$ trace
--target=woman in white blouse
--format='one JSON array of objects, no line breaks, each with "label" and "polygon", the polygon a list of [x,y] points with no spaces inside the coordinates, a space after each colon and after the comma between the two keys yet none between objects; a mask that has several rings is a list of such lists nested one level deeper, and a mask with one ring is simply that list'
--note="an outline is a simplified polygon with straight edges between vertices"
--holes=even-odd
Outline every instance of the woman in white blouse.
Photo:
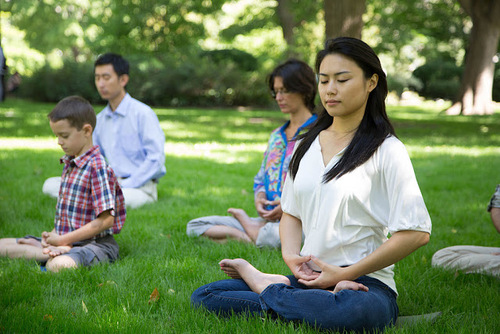
[{"label": "woman in white blouse", "polygon": [[[393,265],[429,241],[431,223],[406,148],[396,137],[386,113],[387,80],[377,56],[369,46],[358,39],[341,37],[325,42],[325,48],[317,54],[318,90],[324,110],[311,130],[303,136],[295,149],[282,195],[283,214],[280,229],[283,259],[294,275],[286,276],[262,273],[244,259],[224,260],[220,262],[221,269],[232,279],[211,283],[196,289],[191,298],[193,304],[221,314],[244,312],[267,313],[291,321],[300,320],[322,329],[368,331],[381,329],[394,323],[398,314],[396,286],[393,277]],[[302,231],[306,237],[302,246]]]}]

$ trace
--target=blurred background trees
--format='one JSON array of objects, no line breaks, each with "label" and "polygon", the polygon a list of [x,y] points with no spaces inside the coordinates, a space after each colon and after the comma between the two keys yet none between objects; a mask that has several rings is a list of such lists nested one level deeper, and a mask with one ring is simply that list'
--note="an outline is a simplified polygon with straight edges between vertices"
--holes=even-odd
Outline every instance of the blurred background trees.
[{"label": "blurred background trees", "polygon": [[[325,38],[342,35],[361,37],[378,52],[388,74],[390,90],[399,96],[406,90],[412,90],[427,98],[464,101],[462,91],[472,93],[472,100],[482,101],[465,108],[455,106],[455,112],[484,114],[490,112],[488,94],[500,102],[500,71],[497,66],[500,17],[498,0],[312,0],[308,1],[290,0],[168,0],[21,0],[1,0],[1,39],[10,74],[19,71],[24,81],[16,93],[20,96],[37,100],[54,102],[70,94],[80,94],[94,102],[101,102],[93,84],[93,62],[99,54],[110,51],[123,54],[131,62],[131,80],[128,89],[134,97],[152,105],[173,106],[195,105],[200,106],[267,106],[272,104],[265,83],[266,76],[275,65],[289,57],[298,57],[313,65],[316,52],[321,48]],[[479,27],[478,20],[484,23],[486,16],[490,25]],[[485,93],[477,87],[489,86]]]}]

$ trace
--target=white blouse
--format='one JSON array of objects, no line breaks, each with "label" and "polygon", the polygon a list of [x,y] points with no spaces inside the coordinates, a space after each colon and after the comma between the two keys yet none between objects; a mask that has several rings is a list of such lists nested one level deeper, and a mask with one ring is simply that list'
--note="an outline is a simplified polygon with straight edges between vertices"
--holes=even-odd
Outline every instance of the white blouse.
[{"label": "white blouse", "polygon": [[[305,240],[301,251],[301,255],[313,255],[330,264],[340,266],[351,265],[359,261],[371,253],[387,240],[388,232],[392,233],[403,230],[431,232],[431,221],[418,185],[410,159],[405,147],[396,137],[390,136],[382,143],[369,160],[352,171],[327,183],[322,182],[324,174],[335,165],[342,155],[343,151],[334,156],[325,167],[318,136],[301,160],[295,180],[288,174],[282,196],[282,207],[283,211],[301,220]],[[367,275],[378,279],[397,292],[394,280],[393,265]],[[319,270],[317,266],[311,263],[312,269]]]}]

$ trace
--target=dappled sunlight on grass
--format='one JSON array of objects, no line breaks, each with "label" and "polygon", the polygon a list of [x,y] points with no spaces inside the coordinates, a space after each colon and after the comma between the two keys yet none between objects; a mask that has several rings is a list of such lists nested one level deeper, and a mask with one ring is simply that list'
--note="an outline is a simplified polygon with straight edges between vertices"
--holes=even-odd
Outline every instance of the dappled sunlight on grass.
[{"label": "dappled sunlight on grass", "polygon": [[500,156],[500,147],[476,147],[454,146],[450,145],[436,146],[407,145],[406,145],[406,147],[411,157],[418,155],[420,156],[425,155],[447,155],[454,156],[456,155],[472,157],[485,156]]},{"label": "dappled sunlight on grass", "polygon": [[[257,153],[260,156],[267,146],[262,143],[238,144],[224,144],[216,142],[188,143],[165,142],[165,151],[167,156],[186,157],[194,157],[226,164],[245,163],[250,162]],[[6,138],[0,137],[0,150],[7,150],[26,149],[31,150],[54,150],[62,152],[55,138]]]},{"label": "dappled sunlight on grass", "polygon": [[0,149],[35,149],[61,150],[55,137],[33,138],[19,137],[15,138],[5,137],[0,137]]},{"label": "dappled sunlight on grass", "polygon": [[265,144],[243,144],[235,145],[223,144],[215,142],[205,143],[195,143],[195,144],[166,142],[165,146],[165,151],[167,156],[188,157],[194,157],[211,160],[220,163],[225,163],[229,164],[238,163],[245,163],[251,160],[250,155],[261,154],[265,150],[266,146]]}]

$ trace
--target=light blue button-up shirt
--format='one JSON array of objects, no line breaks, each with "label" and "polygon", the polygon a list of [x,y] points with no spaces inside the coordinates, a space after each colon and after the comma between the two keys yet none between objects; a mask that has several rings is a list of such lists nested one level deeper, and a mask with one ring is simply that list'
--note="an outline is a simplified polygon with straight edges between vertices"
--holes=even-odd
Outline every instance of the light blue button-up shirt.
[{"label": "light blue button-up shirt", "polygon": [[166,172],[164,147],[165,137],[155,113],[149,106],[133,98],[127,93],[115,111],[112,111],[109,104],[97,116],[97,123],[93,135],[94,144],[99,145],[102,152],[117,176],[124,179],[120,186],[124,188],[138,188],[150,180],[161,178]]}]

